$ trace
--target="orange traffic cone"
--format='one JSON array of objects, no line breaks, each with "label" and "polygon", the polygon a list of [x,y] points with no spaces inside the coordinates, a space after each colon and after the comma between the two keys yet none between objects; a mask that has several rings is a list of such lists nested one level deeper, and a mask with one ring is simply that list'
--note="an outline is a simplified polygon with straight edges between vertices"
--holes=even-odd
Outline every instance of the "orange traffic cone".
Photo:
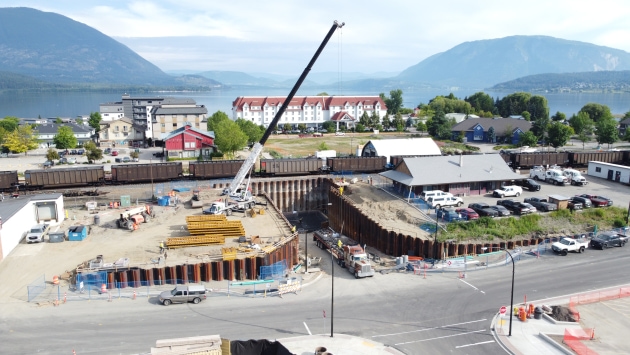
[{"label": "orange traffic cone", "polygon": [[102,284],[101,289],[101,293],[106,293],[107,291],[106,284]]},{"label": "orange traffic cone", "polygon": [[131,299],[135,300],[136,298],[136,292],[134,289],[133,294],[133,298]]},{"label": "orange traffic cone", "polygon": [[52,281],[53,285],[58,285],[59,283],[59,277],[56,275],[54,275]]}]

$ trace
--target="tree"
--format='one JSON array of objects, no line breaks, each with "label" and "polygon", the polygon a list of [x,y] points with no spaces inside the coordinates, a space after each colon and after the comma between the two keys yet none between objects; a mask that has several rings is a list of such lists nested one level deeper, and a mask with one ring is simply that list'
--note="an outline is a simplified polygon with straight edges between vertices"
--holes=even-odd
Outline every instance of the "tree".
[{"label": "tree", "polygon": [[408,128],[413,126],[414,125],[414,121],[412,117],[408,117],[405,123],[405,127],[407,127]]},{"label": "tree", "polygon": [[630,142],[630,129],[626,129],[625,133],[623,137],[623,140],[626,141]]},{"label": "tree", "polygon": [[92,112],[91,114],[90,112],[90,117],[88,120],[88,125],[94,129],[96,133],[100,132],[100,123],[102,119],[102,118],[99,112]]},{"label": "tree", "polygon": [[563,113],[559,111],[558,111],[550,118],[554,121],[559,121],[561,122],[566,120],[566,115]]},{"label": "tree", "polygon": [[283,126],[283,131],[286,132],[290,132],[292,130],[292,126],[288,123],[285,123]]},{"label": "tree", "polygon": [[382,123],[381,123],[384,128],[389,128],[391,126],[390,117],[389,119],[389,114],[385,114],[385,115],[382,120]]},{"label": "tree", "polygon": [[379,125],[380,127],[380,118],[378,113],[374,110],[371,115],[370,118],[370,125],[369,123],[368,127],[377,128]]},{"label": "tree", "polygon": [[23,125],[25,126],[20,126],[14,131],[7,134],[5,141],[5,145],[9,150],[18,153],[23,153],[27,154],[28,150],[36,149],[38,146],[38,140],[34,135],[32,129],[30,125]]},{"label": "tree", "polygon": [[428,131],[430,135],[438,139],[443,140],[447,140],[451,139],[452,135],[451,130],[450,131],[451,126],[443,111],[438,108],[435,114],[431,120],[427,122]]},{"label": "tree", "polygon": [[524,133],[519,136],[519,140],[518,142],[519,146],[536,146],[538,139],[534,133],[530,131]]},{"label": "tree", "polygon": [[215,134],[215,143],[223,153],[229,156],[233,156],[235,151],[242,149],[246,145],[248,137],[239,127],[235,122],[228,119],[221,121],[213,127]]},{"label": "tree", "polygon": [[299,124],[298,125],[298,130],[303,133],[305,132],[307,128],[306,125],[307,124],[301,123]]},{"label": "tree", "polygon": [[572,128],[560,122],[555,122],[550,125],[548,132],[548,143],[556,149],[565,145],[568,141],[573,133],[574,133]]},{"label": "tree", "polygon": [[75,148],[77,144],[77,139],[74,135],[74,133],[70,127],[66,126],[60,126],[58,129],[57,135],[54,136],[53,141],[56,146],[56,148],[61,149],[68,149]]},{"label": "tree", "polygon": [[591,140],[591,136],[584,133],[579,133],[577,139],[583,143],[583,149],[585,149],[585,143],[590,141]]},{"label": "tree", "polygon": [[380,93],[379,95],[385,103],[387,107],[387,114],[394,114],[398,113],[403,103],[403,96],[402,98],[403,93],[401,89],[397,89],[395,90],[391,90],[389,98],[385,97],[384,93]]},{"label": "tree", "polygon": [[18,128],[19,124],[19,118],[10,116],[8,116],[1,120],[0,121],[0,128],[4,128],[7,132],[12,132],[16,130]]},{"label": "tree", "polygon": [[243,119],[239,117],[236,122],[240,129],[246,134],[248,138],[248,142],[253,143],[260,141],[265,131],[259,126],[248,120]]},{"label": "tree", "polygon": [[487,133],[489,141],[493,143],[496,141],[496,135],[495,128],[491,126],[488,130]]},{"label": "tree", "polygon": [[63,122],[58,116],[55,120],[55,124],[62,124]]},{"label": "tree", "polygon": [[602,120],[613,118],[612,114],[608,106],[595,103],[589,103],[584,105],[579,112],[583,112],[587,113],[592,120],[596,123]]},{"label": "tree", "polygon": [[396,113],[393,122],[392,122],[394,127],[400,132],[404,130],[405,126],[405,122],[403,119],[401,114],[400,113]]},{"label": "tree", "polygon": [[361,133],[365,131],[365,126],[363,124],[359,123],[358,123],[355,128],[356,132]]},{"label": "tree", "polygon": [[422,121],[418,121],[418,123],[416,125],[416,130],[422,133],[427,131],[427,125]]},{"label": "tree", "polygon": [[537,120],[532,124],[531,130],[539,139],[543,139],[545,138],[545,134],[548,130],[550,123],[550,119],[548,118],[541,118]]},{"label": "tree", "polygon": [[85,153],[89,163],[92,163],[97,160],[101,160],[103,157],[102,150],[98,148],[94,142],[90,141],[89,141],[84,144]]},{"label": "tree", "polygon": [[494,108],[494,100],[490,96],[483,92],[477,92],[469,97],[464,99],[464,101],[468,102],[474,110],[474,112],[480,113],[484,111],[488,112],[492,112]]},{"label": "tree", "polygon": [[138,158],[139,158],[139,154],[138,152],[134,150],[135,151],[130,152],[129,155],[130,157],[135,159]]},{"label": "tree", "polygon": [[77,117],[75,120],[75,122],[79,125],[83,125],[84,121],[82,117]]},{"label": "tree", "polygon": [[523,116],[525,120],[530,121],[531,119],[531,114],[527,111],[523,111],[521,114],[522,118]]},{"label": "tree", "polygon": [[207,130],[210,131],[215,131],[215,127],[221,122],[226,121],[230,121],[230,120],[227,114],[219,110],[220,111],[216,111],[213,115],[208,118],[207,123]]},{"label": "tree", "polygon": [[322,151],[330,149],[329,148],[325,142],[321,142],[318,147],[318,151]]},{"label": "tree", "polygon": [[569,120],[569,124],[577,135],[585,134],[588,135],[592,134],[594,126],[594,121],[590,118],[588,113],[580,111],[577,115],[573,115]]},{"label": "tree", "polygon": [[603,144],[601,143],[609,144],[609,145],[614,143],[619,139],[619,135],[617,127],[617,122],[612,116],[609,118],[601,118],[596,124],[596,135],[598,143]]},{"label": "tree", "polygon": [[330,95],[326,92],[321,92],[316,95],[317,96],[328,96]]},{"label": "tree", "polygon": [[335,132],[336,128],[336,126],[334,122],[330,121],[326,121],[322,124],[322,128],[326,130],[326,131],[330,133]]},{"label": "tree", "polygon": [[46,153],[46,158],[51,161],[59,159],[59,155],[56,149],[52,148],[49,148]]},{"label": "tree", "polygon": [[365,110],[361,116],[360,116],[359,120],[359,124],[363,125],[365,127],[369,127],[370,125],[370,117],[369,115]]}]

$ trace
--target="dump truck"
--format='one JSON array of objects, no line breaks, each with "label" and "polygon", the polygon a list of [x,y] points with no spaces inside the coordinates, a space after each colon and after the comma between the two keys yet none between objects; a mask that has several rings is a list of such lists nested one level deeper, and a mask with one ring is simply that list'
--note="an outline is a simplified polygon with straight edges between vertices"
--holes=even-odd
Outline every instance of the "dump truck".
[{"label": "dump truck", "polygon": [[342,268],[345,268],[357,278],[372,277],[375,272],[363,247],[355,241],[347,237],[339,235],[330,228],[326,228],[314,232],[313,236],[313,240],[319,248],[328,250],[337,261]]},{"label": "dump truck", "polygon": [[132,230],[134,229],[134,225],[138,225],[143,222],[148,223],[153,216],[154,218],[154,213],[149,205],[139,207],[131,208],[124,211],[120,214],[120,218],[117,220],[117,224],[118,228],[123,228],[127,229]]}]

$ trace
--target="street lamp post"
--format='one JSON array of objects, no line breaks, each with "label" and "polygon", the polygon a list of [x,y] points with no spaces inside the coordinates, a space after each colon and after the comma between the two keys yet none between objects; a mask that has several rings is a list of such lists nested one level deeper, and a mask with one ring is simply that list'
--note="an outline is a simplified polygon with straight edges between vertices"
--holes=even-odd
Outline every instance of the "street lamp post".
[{"label": "street lamp post", "polygon": [[[512,330],[513,307],[514,286],[515,272],[515,263],[512,255],[507,249],[503,250],[509,255],[512,262],[513,269],[512,271],[511,292],[511,298],[509,312],[510,316],[509,321],[509,332],[508,336],[511,336]],[[492,249],[493,248],[483,247],[482,250]],[[487,263],[486,261],[486,265],[487,267]]]}]

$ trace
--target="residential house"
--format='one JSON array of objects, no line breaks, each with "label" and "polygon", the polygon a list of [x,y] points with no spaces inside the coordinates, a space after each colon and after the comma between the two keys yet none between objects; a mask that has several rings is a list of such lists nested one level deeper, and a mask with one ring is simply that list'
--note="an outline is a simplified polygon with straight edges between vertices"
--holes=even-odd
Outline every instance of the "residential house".
[{"label": "residential house", "polygon": [[621,137],[625,136],[625,135],[627,131],[630,126],[630,118],[626,118],[626,119],[621,120],[619,124],[619,132]]},{"label": "residential house", "polygon": [[107,122],[100,122],[99,143],[100,147],[105,148],[126,147],[136,145],[144,140],[144,132],[142,127],[137,127],[131,119],[124,117],[119,119]]},{"label": "residential house", "polygon": [[33,130],[34,133],[39,141],[39,147],[44,148],[55,147],[53,139],[57,135],[59,127],[65,126],[71,128],[73,133],[77,140],[77,145],[82,145],[91,140],[96,131],[91,127],[70,122],[68,123],[63,123],[59,124],[53,123],[45,123],[37,125]]},{"label": "residential house", "polygon": [[[532,125],[531,121],[509,118],[469,118],[451,128],[453,139],[457,139],[462,131],[467,142],[488,143],[504,142],[510,144],[517,144],[519,140],[520,135],[530,130]],[[494,138],[489,132],[491,128],[494,130]]]},{"label": "residential house", "polygon": [[183,126],[173,131],[166,137],[164,139],[165,148],[167,156],[173,158],[187,158],[198,157],[202,152],[204,156],[209,156],[214,150],[214,141],[215,137],[213,131],[207,131],[193,127],[193,123],[187,123]]},{"label": "residential house", "polygon": [[[297,129],[298,124],[303,124],[307,127],[317,128],[327,121],[332,121],[336,123],[337,129],[354,127],[364,112],[371,116],[375,111],[380,119],[387,114],[387,108],[383,100],[378,96],[301,96],[293,98],[286,108],[277,125],[281,129],[286,123]],[[233,101],[232,114],[233,121],[239,118],[251,121],[257,125],[268,127],[287,97],[238,97]]]}]

